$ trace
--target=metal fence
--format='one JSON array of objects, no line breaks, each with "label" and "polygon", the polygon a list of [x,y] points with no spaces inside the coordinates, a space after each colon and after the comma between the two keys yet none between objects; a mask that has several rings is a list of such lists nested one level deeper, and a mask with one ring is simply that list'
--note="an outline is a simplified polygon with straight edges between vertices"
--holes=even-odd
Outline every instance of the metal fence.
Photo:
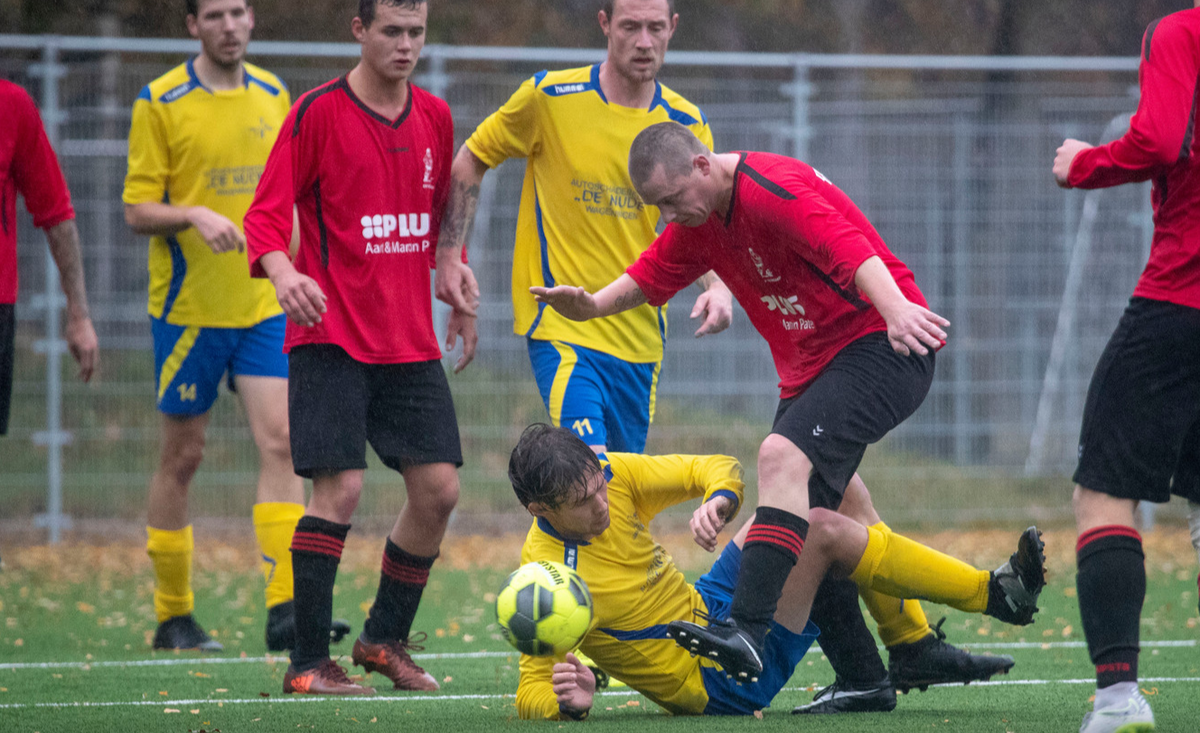
[{"label": "metal fence", "polygon": [[[939,354],[935,386],[921,410],[869,455],[863,469],[879,500],[895,517],[975,520],[1065,508],[1083,398],[1092,369],[1147,257],[1151,227],[1147,187],[1131,186],[1086,195],[1056,189],[1049,171],[1055,149],[1066,135],[1097,141],[1119,135],[1136,105],[1136,59],[841,56],[672,52],[660,78],[706,111],[719,149],[759,149],[794,155],[812,163],[850,195],[915,274],[933,309],[953,321],[950,345]],[[25,216],[21,222],[18,377],[11,434],[0,442],[0,486],[8,496],[0,512],[18,518],[42,514],[56,533],[60,515],[138,517],[157,449],[146,300],[146,242],[126,229],[121,202],[130,106],[143,85],[196,51],[191,41],[0,36],[0,74],[24,85],[39,102],[71,185],[83,239],[89,290],[103,350],[101,378],[88,388],[60,376],[61,349],[44,336],[58,331],[43,294],[56,291],[43,237]],[[522,161],[511,161],[486,178],[472,250],[484,297],[479,358],[464,377],[453,380],[466,449],[463,512],[482,514],[514,507],[503,481],[508,448],[525,423],[545,417],[532,383],[523,340],[511,334],[508,288]],[[728,333],[694,341],[687,317],[697,291],[683,292],[669,311],[670,339],[659,388],[661,410],[651,433],[650,451],[730,451],[751,465],[774,411],[777,379],[766,347],[741,312]],[[601,51],[427,46],[415,81],[451,103],[460,142],[535,71],[599,62]],[[193,501],[196,513],[239,516],[253,500],[254,448],[235,399],[218,401]],[[352,67],[357,45],[256,42],[250,58],[284,77],[294,97]],[[362,511],[390,514],[400,503],[399,492],[382,491]],[[397,476],[368,471],[368,482],[395,487]]]}]

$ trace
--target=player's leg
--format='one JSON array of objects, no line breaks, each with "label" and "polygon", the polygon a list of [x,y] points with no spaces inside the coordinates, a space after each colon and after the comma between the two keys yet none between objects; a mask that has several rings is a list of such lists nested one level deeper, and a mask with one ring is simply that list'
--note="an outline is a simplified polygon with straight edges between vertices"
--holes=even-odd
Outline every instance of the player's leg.
[{"label": "player's leg", "polygon": [[661,362],[649,363],[631,363],[606,354],[591,351],[588,360],[594,364],[594,370],[602,385],[604,406],[604,418],[608,451],[639,453],[644,452],[649,427],[654,418],[658,378],[661,370]]},{"label": "player's leg", "polygon": [[304,516],[298,521],[291,542],[293,572],[295,633],[290,665],[284,678],[283,692],[356,695],[374,693],[372,689],[349,681],[343,669],[329,658],[334,584],[352,514],[359,501],[366,462],[367,408],[369,401],[366,366],[352,359],[344,350],[331,344],[296,346],[290,354],[288,388],[289,431],[294,472],[313,481],[313,492]]},{"label": "player's leg", "polygon": [[563,342],[527,339],[528,352],[534,377],[553,426],[570,428],[598,454],[608,450],[608,432],[605,417],[605,399],[602,382],[589,355],[597,353]]},{"label": "player's leg", "polygon": [[378,591],[362,633],[353,648],[353,662],[368,672],[378,672],[391,679],[396,690],[436,690],[439,686],[435,679],[412,661],[409,651],[417,648],[425,634],[411,635],[411,627],[431,569],[459,494],[458,466],[462,464],[459,430],[444,368],[440,360],[417,363],[372,367],[372,400],[368,415],[368,438],[383,462],[403,475],[408,498],[385,544]]},{"label": "player's leg", "polygon": [[196,648],[207,651],[219,651],[222,645],[210,638],[192,616],[194,605],[191,577],[194,542],[192,528],[188,522],[188,495],[191,481],[202,461],[209,410],[216,399],[231,347],[226,330],[171,325],[160,319],[151,319],[156,368],[157,407],[161,415],[159,462],[149,484],[147,522],[147,552],[151,558],[155,576],[155,606],[158,625],[152,644],[155,649]]},{"label": "player's leg", "polygon": [[15,357],[15,306],[11,304],[0,304],[0,437],[7,434],[10,417]]}]

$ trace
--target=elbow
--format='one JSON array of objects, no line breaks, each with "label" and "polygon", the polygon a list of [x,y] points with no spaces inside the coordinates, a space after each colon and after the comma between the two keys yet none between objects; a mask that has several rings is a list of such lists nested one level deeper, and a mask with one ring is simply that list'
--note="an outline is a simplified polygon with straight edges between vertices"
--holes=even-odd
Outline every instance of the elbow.
[{"label": "elbow", "polygon": [[489,168],[486,163],[477,157],[464,142],[454,159],[451,168],[452,178],[457,181],[462,181],[472,184],[480,184]]},{"label": "elbow", "polygon": [[126,224],[136,233],[141,234],[145,233],[141,229],[140,225],[141,221],[140,217],[135,206],[127,204],[124,207],[124,217]]}]

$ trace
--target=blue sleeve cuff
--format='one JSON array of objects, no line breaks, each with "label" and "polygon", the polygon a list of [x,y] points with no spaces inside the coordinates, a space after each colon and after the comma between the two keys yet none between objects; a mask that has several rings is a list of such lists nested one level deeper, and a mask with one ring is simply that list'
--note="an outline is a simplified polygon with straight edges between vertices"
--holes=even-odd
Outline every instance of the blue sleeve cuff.
[{"label": "blue sleeve cuff", "polygon": [[715,492],[704,501],[706,503],[719,496],[724,496],[730,499],[733,505],[733,511],[736,512],[740,507],[740,500],[737,494],[730,490],[721,489]]}]

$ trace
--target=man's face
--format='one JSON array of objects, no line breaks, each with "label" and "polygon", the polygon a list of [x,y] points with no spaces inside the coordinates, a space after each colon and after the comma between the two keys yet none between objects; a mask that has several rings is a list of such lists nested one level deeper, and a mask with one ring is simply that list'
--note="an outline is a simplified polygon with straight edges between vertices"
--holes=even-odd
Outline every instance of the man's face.
[{"label": "man's face", "polygon": [[602,471],[596,471],[572,498],[553,509],[539,508],[535,514],[546,519],[563,537],[587,541],[601,534],[608,528],[610,521],[608,498],[608,485]]},{"label": "man's face", "polygon": [[642,186],[639,192],[646,204],[658,207],[662,219],[666,224],[675,223],[690,227],[698,227],[705,223],[713,211],[708,190],[712,181],[710,167],[694,164],[687,175],[673,175],[666,173],[663,165],[658,165],[650,177]]},{"label": "man's face", "polygon": [[671,16],[667,0],[615,0],[611,19],[601,10],[600,17],[601,27],[608,39],[608,62],[615,71],[631,81],[642,82],[652,81],[663,64],[669,41],[677,27],[678,15]]},{"label": "man's face", "polygon": [[199,0],[197,14],[187,16],[187,26],[190,34],[201,41],[204,54],[217,65],[228,68],[238,66],[244,57],[254,24],[254,13],[245,0]]},{"label": "man's face", "polygon": [[427,2],[415,5],[399,6],[380,3],[376,5],[375,18],[369,27],[363,25],[359,18],[354,18],[352,30],[356,38],[362,45],[362,61],[379,76],[391,82],[406,82],[414,71],[425,42],[428,7]]}]

